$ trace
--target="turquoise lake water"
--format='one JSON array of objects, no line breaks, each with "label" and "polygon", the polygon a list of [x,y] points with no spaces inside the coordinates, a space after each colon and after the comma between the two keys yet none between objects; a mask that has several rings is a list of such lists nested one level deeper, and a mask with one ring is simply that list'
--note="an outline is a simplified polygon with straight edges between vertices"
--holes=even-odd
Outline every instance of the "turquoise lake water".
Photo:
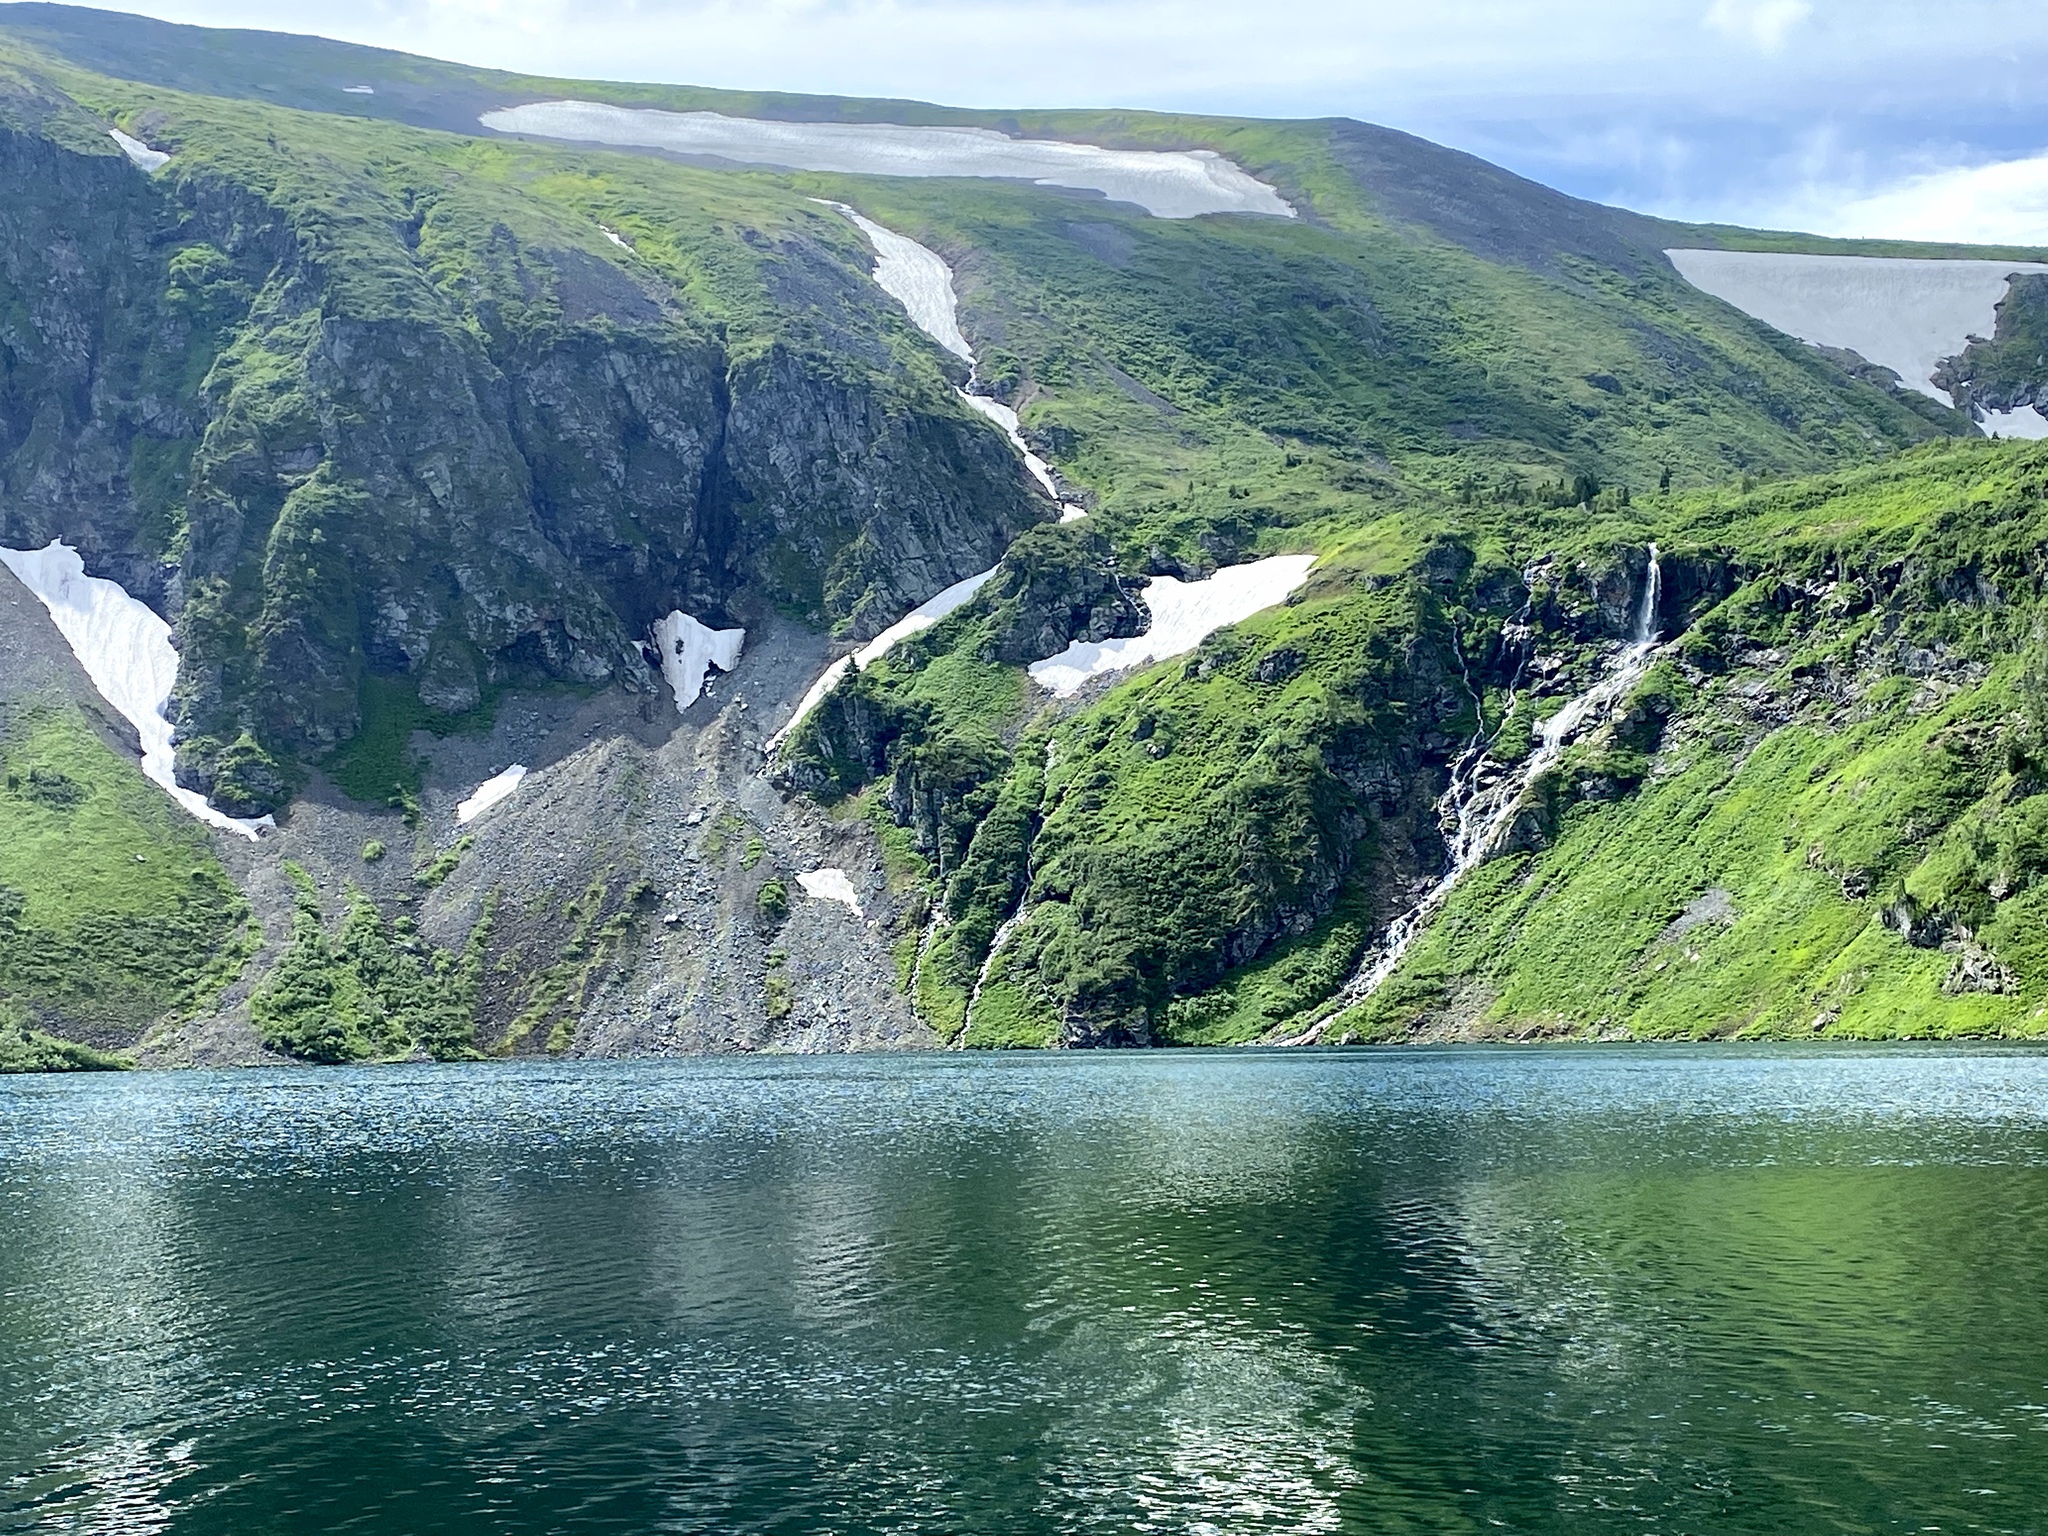
[{"label": "turquoise lake water", "polygon": [[877,1057],[0,1079],[0,1532],[1191,1532],[2048,1532],[2048,1055],[1997,1050],[1595,1049]]}]

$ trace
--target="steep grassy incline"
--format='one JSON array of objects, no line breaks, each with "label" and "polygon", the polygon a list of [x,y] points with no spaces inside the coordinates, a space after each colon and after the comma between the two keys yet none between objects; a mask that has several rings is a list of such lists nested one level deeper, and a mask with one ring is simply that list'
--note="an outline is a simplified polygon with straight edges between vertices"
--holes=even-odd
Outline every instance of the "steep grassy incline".
[{"label": "steep grassy incline", "polygon": [[0,568],[0,1071],[108,1066],[160,1019],[205,1007],[247,955],[244,926],[249,910],[208,844],[204,830],[143,777],[133,759],[132,732],[101,702],[37,599]]},{"label": "steep grassy incline", "polygon": [[[934,1025],[976,1043],[1243,1042],[1304,1034],[1371,1039],[1536,1033],[2035,1034],[2048,987],[2039,883],[2048,806],[2048,594],[2039,552],[2048,526],[2048,448],[1959,443],[1752,493],[1643,498],[1629,507],[1452,518],[1417,559],[1396,537],[1339,548],[1299,597],[1073,709],[1029,704],[995,686],[1004,604],[986,596],[843,686],[795,743],[791,773],[867,794],[925,848],[935,916],[913,959],[919,998]],[[1662,546],[1661,657],[1645,679],[1531,785],[1498,855],[1469,876],[1378,994],[1333,1018],[1334,999],[1397,913],[1446,861],[1436,808],[1451,764],[1482,724],[1503,770],[1530,754],[1536,724],[1598,678],[1641,600],[1651,542]]]},{"label": "steep grassy incline", "polygon": [[1931,1036],[2048,1033],[2048,906],[2048,611],[2041,551],[2048,532],[2048,452],[2038,447],[1959,447],[1919,452],[1873,470],[1674,506],[1653,528],[1685,561],[1723,565],[1730,591],[1705,607],[1605,733],[1572,752],[1538,788],[1526,847],[1477,871],[1378,996],[1336,1023],[1369,1039],[1440,1031],[1483,1035],[1617,1030],[1639,1035]]}]

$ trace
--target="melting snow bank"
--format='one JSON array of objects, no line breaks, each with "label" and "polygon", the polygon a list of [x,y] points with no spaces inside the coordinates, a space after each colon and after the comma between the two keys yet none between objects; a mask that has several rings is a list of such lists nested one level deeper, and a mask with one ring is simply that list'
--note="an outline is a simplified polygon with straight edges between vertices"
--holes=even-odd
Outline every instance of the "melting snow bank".
[{"label": "melting snow bank", "polygon": [[[847,205],[819,199],[859,227],[876,249],[877,263],[873,276],[878,286],[900,302],[915,325],[945,349],[973,365],[976,359],[957,322],[957,298],[949,266],[933,251],[865,218]],[[813,682],[788,720],[764,745],[771,756],[853,667],[864,669],[902,640],[934,624],[967,602],[996,573],[993,567],[947,587],[889,626],[854,654],[835,661]],[[1056,502],[1060,496],[1049,464],[1031,451],[1022,437],[1017,413],[1003,402],[962,390],[959,398],[1003,430],[1035,479]],[[1086,516],[1084,507],[1062,502],[1062,522]]]},{"label": "melting snow bank", "polygon": [[801,723],[839,683],[853,664],[853,657],[847,656],[838,659],[826,668],[802,697],[789,719],[780,729],[770,736],[764,746],[764,752],[772,757]]},{"label": "melting snow bank", "polygon": [[175,686],[178,660],[167,622],[113,581],[85,576],[81,555],[58,540],[39,551],[0,550],[0,560],[43,604],[100,694],[137,729],[143,748],[141,770],[192,815],[213,826],[253,839],[276,825],[269,815],[256,820],[233,819],[211,806],[203,796],[176,785],[172,725],[162,714]]},{"label": "melting snow bank", "polygon": [[[2048,266],[2039,263],[1817,255],[1676,249],[1664,252],[1687,282],[1783,332],[1813,344],[1852,350],[1870,362],[1894,370],[1906,385],[1946,404],[1953,403],[1932,381],[1941,362],[1964,351],[1971,336],[1988,337],[1995,333],[1996,311],[2014,274],[2048,272]],[[1989,423],[1986,428],[2017,436],[2027,434]]]},{"label": "melting snow bank", "polygon": [[745,635],[745,629],[713,630],[679,609],[656,623],[654,630],[662,671],[674,694],[680,714],[702,694],[708,668],[714,667],[721,672],[730,672],[738,663]]},{"label": "melting snow bank", "polygon": [[857,892],[843,869],[828,868],[798,875],[798,883],[806,894],[815,899],[839,902],[859,916],[863,911]]},{"label": "melting snow bank", "polygon": [[146,172],[153,173],[168,163],[171,158],[169,154],[157,150],[117,129],[109,129],[109,135],[125,153],[131,161]]},{"label": "melting snow bank", "polygon": [[1218,628],[1244,620],[1280,602],[1302,585],[1315,561],[1314,555],[1279,556],[1219,570],[1205,580],[1191,583],[1168,577],[1155,577],[1142,593],[1153,620],[1147,633],[1133,638],[1073,643],[1061,654],[1032,664],[1028,670],[1034,680],[1060,698],[1073,695],[1091,678],[1188,653]]},{"label": "melting snow bank", "polygon": [[814,682],[783,727],[770,737],[764,749],[772,755],[810,712],[830,693],[851,667],[866,668],[904,639],[934,625],[970,600],[995,573],[994,567],[949,586],[888,627],[857,651],[832,663]]},{"label": "melting snow bank", "polygon": [[466,799],[458,805],[456,813],[458,824],[467,824],[488,809],[513,795],[528,772],[524,765],[514,764],[483,783]]},{"label": "melting snow bank", "polygon": [[716,113],[633,109],[585,101],[559,99],[482,113],[481,126],[500,132],[652,149],[802,170],[911,177],[971,177],[1027,180],[1042,185],[1098,191],[1115,200],[1135,203],[1159,218],[1225,213],[1295,217],[1294,211],[1278,192],[1213,151],[1115,151],[1088,144],[1013,138],[985,128],[878,124],[812,123],[730,117]]},{"label": "melting snow bank", "polygon": [[872,274],[876,284],[902,304],[915,326],[947,350],[972,365],[975,357],[957,322],[957,298],[950,267],[937,253],[868,219],[843,203],[819,200],[854,223],[867,236],[877,252],[877,264]]},{"label": "melting snow bank", "polygon": [[884,630],[854,654],[853,663],[862,670],[886,654],[899,642],[935,624],[969,601],[994,574],[994,567],[947,587]]},{"label": "melting snow bank", "polygon": [[[903,305],[913,324],[941,346],[974,367],[976,359],[957,322],[957,296],[950,267],[935,252],[868,219],[845,204],[818,199],[860,227],[877,251],[877,264],[872,274],[877,285]],[[1037,482],[1054,501],[1061,499],[1050,465],[1032,451],[1021,435],[1021,423],[1016,410],[991,397],[960,389],[961,400],[1003,430]],[[1071,521],[1086,515],[1084,507],[1062,501],[1062,521]]]},{"label": "melting snow bank", "polygon": [[[993,397],[961,391],[961,397],[967,405],[999,426],[1022,457],[1028,470],[1049,496],[1058,502],[1061,498],[1049,464],[1030,449],[1021,434],[1021,424],[1017,411]],[[1085,509],[1076,504],[1062,502],[1062,521],[1071,521],[1086,515]]]},{"label": "melting snow bank", "polygon": [[2044,416],[2038,407],[2029,405],[2008,411],[1984,410],[1980,424],[1988,436],[2014,439],[2037,440],[2048,439],[2048,416]]}]

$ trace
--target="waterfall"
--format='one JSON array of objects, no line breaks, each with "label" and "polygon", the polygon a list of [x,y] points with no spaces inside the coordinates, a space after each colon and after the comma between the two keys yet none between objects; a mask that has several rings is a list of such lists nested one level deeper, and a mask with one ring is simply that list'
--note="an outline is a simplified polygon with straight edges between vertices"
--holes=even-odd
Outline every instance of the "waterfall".
[{"label": "waterfall", "polygon": [[[1533,749],[1521,763],[1506,768],[1492,760],[1490,748],[1499,731],[1488,735],[1483,723],[1452,769],[1449,785],[1436,806],[1449,857],[1448,866],[1421,898],[1392,922],[1380,942],[1337,996],[1336,1003],[1297,1043],[1312,1043],[1335,1012],[1370,997],[1393,972],[1413,941],[1467,874],[1491,857],[1516,818],[1528,788],[1588,723],[1600,717],[1647,672],[1658,648],[1658,612],[1661,601],[1661,570],[1657,545],[1648,545],[1648,568],[1629,641],[1592,687],[1572,699],[1535,729]],[[1521,678],[1518,666],[1502,725],[1519,704],[1514,689]],[[1525,603],[1521,621],[1525,625],[1529,609]]]},{"label": "waterfall", "polygon": [[1029,908],[1025,902],[1020,902],[1018,910],[1000,924],[993,937],[970,996],[961,1038],[963,1045],[966,1037],[967,1024],[971,1024],[972,1013],[990,976],[993,965],[1003,945],[1017,927],[1027,919]]}]

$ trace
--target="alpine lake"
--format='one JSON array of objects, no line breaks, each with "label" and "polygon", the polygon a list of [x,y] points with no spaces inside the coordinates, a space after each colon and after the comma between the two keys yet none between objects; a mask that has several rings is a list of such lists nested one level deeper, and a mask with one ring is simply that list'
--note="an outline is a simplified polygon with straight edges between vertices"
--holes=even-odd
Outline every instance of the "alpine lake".
[{"label": "alpine lake", "polygon": [[1719,1047],[804,1057],[0,1079],[0,1531],[141,1533],[412,1532],[881,1533],[2048,1532],[2048,1055],[2008,1049]]}]

